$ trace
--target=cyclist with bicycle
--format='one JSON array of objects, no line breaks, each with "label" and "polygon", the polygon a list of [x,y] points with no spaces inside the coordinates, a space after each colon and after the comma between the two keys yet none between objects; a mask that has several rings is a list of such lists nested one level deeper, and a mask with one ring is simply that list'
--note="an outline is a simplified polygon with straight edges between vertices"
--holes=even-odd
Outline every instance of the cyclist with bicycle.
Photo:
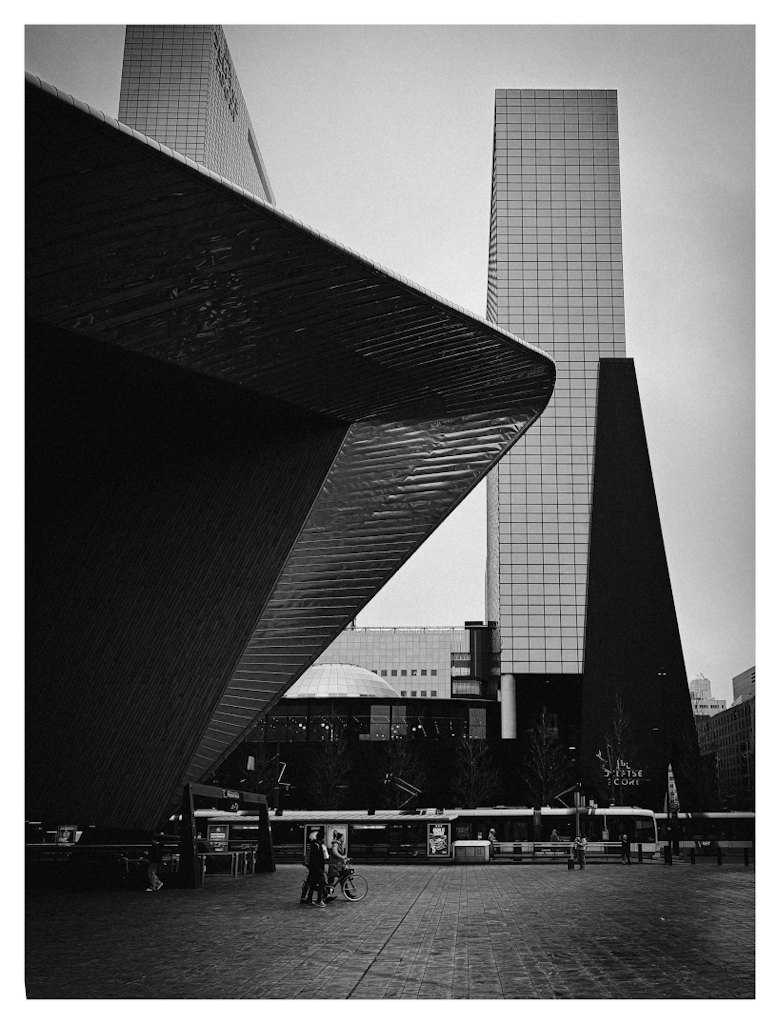
[{"label": "cyclist with bicycle", "polygon": [[346,853],[343,842],[344,837],[342,833],[338,831],[334,831],[331,843],[329,847],[328,876],[328,885],[334,887],[338,880],[340,875],[346,864]]}]

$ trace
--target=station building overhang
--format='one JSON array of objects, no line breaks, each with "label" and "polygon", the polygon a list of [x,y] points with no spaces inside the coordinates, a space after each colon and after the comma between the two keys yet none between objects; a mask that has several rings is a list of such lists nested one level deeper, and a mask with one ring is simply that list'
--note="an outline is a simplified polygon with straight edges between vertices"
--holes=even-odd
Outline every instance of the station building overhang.
[{"label": "station building overhang", "polygon": [[541,414],[554,390],[555,365],[544,352],[352,252],[218,175],[29,75],[26,95],[28,399],[28,792],[30,813],[141,827],[157,824],[184,782],[202,781]]}]

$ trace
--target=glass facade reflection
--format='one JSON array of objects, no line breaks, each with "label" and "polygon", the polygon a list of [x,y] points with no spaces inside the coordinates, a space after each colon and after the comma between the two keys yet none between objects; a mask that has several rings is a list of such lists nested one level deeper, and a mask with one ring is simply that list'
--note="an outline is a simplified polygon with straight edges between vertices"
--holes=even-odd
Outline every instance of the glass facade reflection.
[{"label": "glass facade reflection", "polygon": [[599,358],[625,356],[617,97],[613,90],[499,90],[496,95],[487,318],[547,351],[556,361],[558,382],[547,410],[491,472],[488,484],[488,617],[500,623],[502,674],[582,673],[593,456]]},{"label": "glass facade reflection", "polygon": [[392,739],[435,740],[482,739],[497,737],[499,730],[499,715],[495,703],[483,701],[417,701],[401,702],[394,700],[378,702],[369,698],[338,698],[328,701],[313,699],[302,701],[283,698],[272,711],[257,721],[252,738],[274,743],[312,743],[333,742],[341,738],[351,742],[386,742]]},{"label": "glass facade reflection", "polygon": [[119,109],[120,121],[214,171],[273,204],[273,194],[221,26],[165,25],[127,25]]}]

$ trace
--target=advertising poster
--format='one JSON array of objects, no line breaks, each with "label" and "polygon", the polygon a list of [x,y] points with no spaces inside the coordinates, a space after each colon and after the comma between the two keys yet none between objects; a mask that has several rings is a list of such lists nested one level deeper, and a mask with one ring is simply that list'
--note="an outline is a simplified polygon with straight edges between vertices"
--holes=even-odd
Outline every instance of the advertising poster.
[{"label": "advertising poster", "polygon": [[76,826],[71,826],[67,825],[58,827],[56,840],[57,844],[71,844],[76,842]]},{"label": "advertising poster", "polygon": [[450,850],[450,823],[428,823],[428,857],[445,857],[449,856]]},{"label": "advertising poster", "polygon": [[310,825],[304,827],[303,850],[304,859],[308,856],[309,846],[312,840],[314,840],[319,829],[325,826],[315,825]]},{"label": "advertising poster", "polygon": [[326,844],[329,849],[336,833],[340,833],[340,841],[345,856],[348,855],[348,830],[345,824],[326,825]]},{"label": "advertising poster", "polygon": [[208,825],[207,838],[214,852],[226,852],[228,849],[228,832],[229,826],[226,824]]}]

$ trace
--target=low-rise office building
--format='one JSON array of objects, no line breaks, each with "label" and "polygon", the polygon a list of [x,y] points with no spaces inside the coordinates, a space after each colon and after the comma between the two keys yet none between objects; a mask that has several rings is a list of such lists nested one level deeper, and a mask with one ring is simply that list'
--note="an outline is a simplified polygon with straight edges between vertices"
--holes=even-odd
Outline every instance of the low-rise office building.
[{"label": "low-rise office building", "polygon": [[359,666],[387,680],[398,690],[401,697],[447,699],[451,697],[478,697],[495,700],[500,668],[499,653],[494,651],[495,624],[469,621],[461,628],[358,627],[353,624],[340,634],[315,662],[319,665],[344,663]]}]

